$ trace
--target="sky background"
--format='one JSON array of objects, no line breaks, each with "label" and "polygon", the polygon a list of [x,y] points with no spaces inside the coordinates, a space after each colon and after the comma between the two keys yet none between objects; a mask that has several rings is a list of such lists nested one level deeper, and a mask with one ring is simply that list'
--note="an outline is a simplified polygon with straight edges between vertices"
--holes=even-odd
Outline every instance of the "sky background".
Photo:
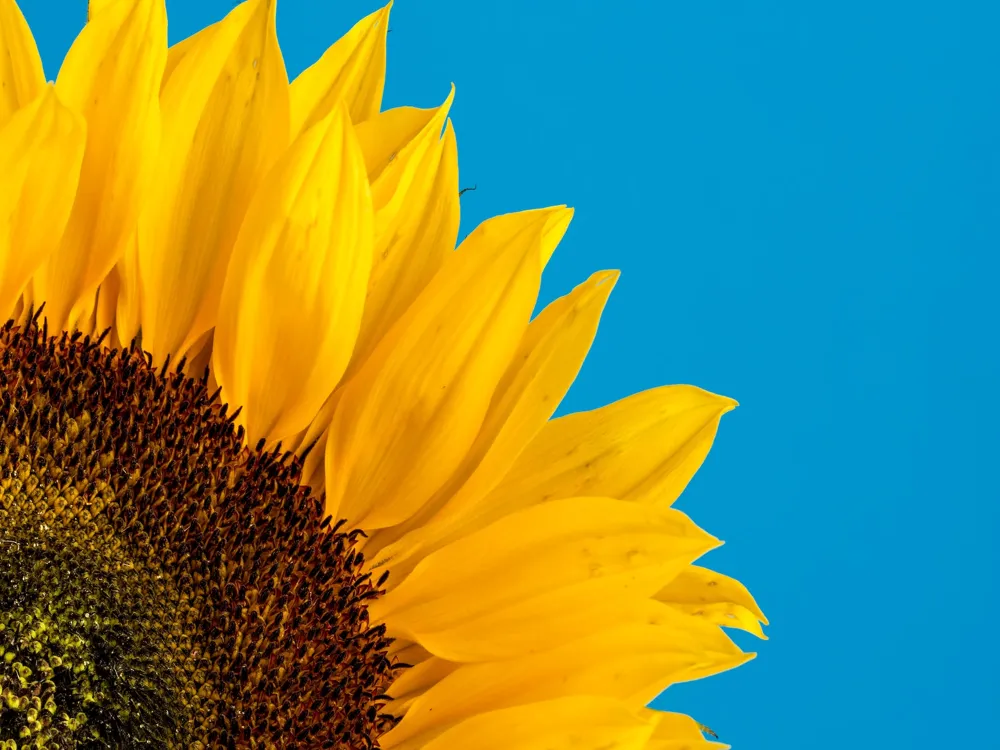
[{"label": "sky background", "polygon": [[[586,2],[398,0],[392,14],[385,106],[440,104],[453,80],[462,185],[479,187],[463,197],[463,235],[492,214],[560,203],[576,207],[576,219],[545,274],[543,301],[565,293],[599,267],[623,270],[591,354],[562,411],[588,409],[662,383],[691,383],[737,398],[743,406],[725,417],[715,449],[678,506],[727,543],[704,562],[747,583],[771,620],[768,642],[734,636],[761,656],[740,670],[668,690],[656,707],[692,713],[738,750],[955,747],[966,737],[980,747],[997,747],[1000,659],[988,635],[998,622],[998,449],[997,258],[1000,236],[1000,85],[1000,4],[993,2],[784,2],[735,0]],[[302,70],[356,21],[379,6],[358,0],[280,0],[279,32],[290,76]],[[85,16],[84,1],[21,0],[51,79]],[[167,0],[173,42],[225,14],[229,0]]]}]

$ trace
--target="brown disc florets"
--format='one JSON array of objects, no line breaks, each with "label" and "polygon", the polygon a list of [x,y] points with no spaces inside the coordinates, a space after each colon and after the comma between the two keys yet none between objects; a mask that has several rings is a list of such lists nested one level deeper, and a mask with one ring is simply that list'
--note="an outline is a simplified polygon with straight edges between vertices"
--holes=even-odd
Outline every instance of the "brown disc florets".
[{"label": "brown disc florets", "polygon": [[112,351],[80,336],[50,336],[33,324],[21,328],[9,322],[0,332],[0,748],[368,748],[394,721],[382,711],[394,672],[383,627],[371,627],[365,605],[378,594],[377,585],[360,572],[362,558],[353,548],[359,532],[345,533],[322,517],[322,501],[299,484],[299,464],[285,454],[246,449],[224,406],[198,381],[178,370],[154,369],[138,347]]}]

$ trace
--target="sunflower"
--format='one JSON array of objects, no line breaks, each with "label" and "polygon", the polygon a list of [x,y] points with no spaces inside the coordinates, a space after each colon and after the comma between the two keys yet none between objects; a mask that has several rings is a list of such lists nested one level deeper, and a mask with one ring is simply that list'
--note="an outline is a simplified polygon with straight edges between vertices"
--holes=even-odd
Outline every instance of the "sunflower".
[{"label": "sunflower", "polygon": [[688,717],[646,708],[666,687],[740,665],[749,658],[723,632],[722,625],[762,635],[763,615],[741,583],[692,563],[720,543],[671,506],[702,462],[732,401],[686,385],[653,389],[593,411],[551,419],[587,354],[617,273],[600,271],[532,317],[542,272],[573,216],[562,206],[498,216],[480,225],[455,249],[459,224],[456,138],[448,113],[453,91],[439,107],[381,110],[389,6],[366,17],[289,85],[275,31],[275,0],[248,0],[217,23],[168,49],[164,0],[96,0],[53,85],[46,83],[32,35],[14,0],[0,0],[0,303],[7,320],[0,333],[0,748],[505,748],[708,748],[703,726]]}]

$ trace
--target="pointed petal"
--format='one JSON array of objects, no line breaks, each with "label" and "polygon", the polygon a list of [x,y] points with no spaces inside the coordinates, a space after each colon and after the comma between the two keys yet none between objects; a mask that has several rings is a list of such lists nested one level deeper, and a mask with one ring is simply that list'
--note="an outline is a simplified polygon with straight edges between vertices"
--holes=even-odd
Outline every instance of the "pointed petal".
[{"label": "pointed petal", "polygon": [[82,118],[61,103],[52,87],[48,87],[38,99],[13,114],[0,132],[0,317],[5,318],[13,309],[32,274],[58,246],[72,207],[86,140],[86,125]]},{"label": "pointed petal", "polygon": [[138,267],[143,298],[141,303],[143,346],[158,358],[183,352],[214,325],[228,261],[249,201],[258,184],[288,143],[288,83],[275,32],[274,0],[249,0],[231,11],[211,32],[191,46],[174,69],[162,93],[163,137],[154,186],[139,224]]},{"label": "pointed petal", "polygon": [[508,516],[424,558],[404,580],[368,608],[373,621],[386,622],[390,632],[420,643],[434,654],[450,660],[477,658],[458,641],[440,645],[430,637],[461,623],[595,579],[606,579],[623,595],[650,596],[683,567],[719,543],[679,512],[606,498],[578,497],[544,503]]},{"label": "pointed petal", "polygon": [[43,92],[45,81],[41,60],[32,34],[15,0],[0,0],[0,128],[7,122],[13,113],[36,99]]},{"label": "pointed petal", "polygon": [[431,280],[454,249],[459,227],[457,153],[454,132],[449,121],[443,138],[439,137],[453,97],[453,92],[428,124],[414,140],[402,148],[372,186],[376,217],[376,238],[374,259],[363,321],[352,371],[360,365]]},{"label": "pointed petal", "polygon": [[225,21],[220,21],[203,28],[190,36],[172,45],[168,49],[167,60],[163,75],[162,88],[166,86],[180,62],[189,51],[203,47],[208,41],[209,36]]},{"label": "pointed petal", "polygon": [[390,562],[394,572],[408,572],[422,556],[454,539],[510,513],[547,500],[580,495],[597,495],[668,506],[681,492],[706,456],[722,414],[736,406],[734,401],[688,386],[668,386],[637,394],[597,410],[569,415],[546,423],[515,460],[506,475],[484,498],[455,489],[461,494],[421,529],[416,522],[426,516],[415,517],[411,533],[385,546],[372,558],[378,566]]},{"label": "pointed petal", "polygon": [[400,107],[387,110],[355,125],[357,135],[364,157],[370,181],[374,182],[403,149],[415,139],[439,113],[440,108],[425,109],[412,107]]},{"label": "pointed petal", "polygon": [[475,438],[494,390],[527,325],[540,283],[538,260],[539,221],[528,220],[498,243],[486,242],[475,232],[453,256],[347,385],[333,417],[326,448],[327,512],[348,519],[353,527],[371,529],[393,525],[413,515],[453,472]]},{"label": "pointed petal", "polygon": [[215,335],[214,370],[223,391],[223,401],[244,408],[241,417],[251,446],[263,437],[276,442],[303,430],[336,386],[349,361],[360,325],[372,255],[372,206],[364,163],[345,110],[341,105],[299,137],[277,163],[251,203],[230,262]]},{"label": "pointed petal", "polygon": [[348,33],[329,48],[319,60],[300,74],[291,85],[291,133],[297,134],[325,117],[341,100],[347,105],[352,122],[360,123],[376,115],[380,108],[385,78],[386,42],[390,4],[358,22]]},{"label": "pointed petal", "polygon": [[678,612],[668,605],[645,597],[676,574],[682,563],[642,569],[641,578],[625,589],[620,579],[612,577],[595,578],[506,606],[502,609],[465,618],[438,631],[421,634],[422,643],[440,657],[465,662],[479,662],[508,659],[544,652],[568,642],[614,628],[638,624],[658,624],[674,622]]},{"label": "pointed petal", "polygon": [[464,721],[423,746],[425,750],[537,750],[642,750],[655,729],[656,719],[648,714],[639,714],[613,699],[585,696],[574,696],[480,714]]},{"label": "pointed petal", "polygon": [[574,210],[563,205],[549,207],[502,215],[479,227],[476,231],[483,231],[485,241],[497,241],[493,238],[503,237],[517,231],[521,223],[532,217],[542,222],[541,264],[544,268],[562,239],[573,217]]},{"label": "pointed petal", "polygon": [[71,327],[92,310],[95,290],[124,252],[135,231],[141,201],[145,198],[159,144],[159,88],[166,56],[166,12],[162,0],[116,0],[105,7],[84,27],[66,56],[55,86],[61,98],[86,118],[88,139],[75,204],[61,244],[34,279],[34,298],[46,302],[45,315],[53,328]]},{"label": "pointed petal", "polygon": [[383,747],[410,750],[471,715],[573,695],[612,697],[635,709],[641,709],[670,685],[703,677],[734,667],[750,659],[717,628],[674,612],[674,622],[656,625],[636,624],[600,632],[527,657],[454,667],[414,700],[401,722],[381,738]]},{"label": "pointed petal", "polygon": [[531,323],[508,369],[498,385],[485,420],[474,444],[458,469],[427,507],[407,522],[374,537],[372,543],[382,546],[391,540],[395,543],[381,550],[377,557],[393,561],[393,566],[418,554],[423,556],[473,530],[481,528],[501,516],[491,512],[481,501],[505,475],[520,453],[550,418],[577,375],[595,336],[601,314],[618,276],[617,272],[598,272],[570,294],[551,303]]},{"label": "pointed petal", "polygon": [[645,750],[728,750],[729,746],[724,744],[706,741],[703,735],[699,724],[692,718],[682,714],[656,711],[659,720],[652,736],[646,746]]},{"label": "pointed petal", "polygon": [[767,619],[746,587],[737,580],[702,567],[691,565],[654,596],[655,598],[691,615],[704,618],[718,625],[740,628],[766,640],[759,623],[767,624]]},{"label": "pointed petal", "polygon": [[521,507],[550,498],[586,494],[597,494],[668,506],[679,496],[702,463],[712,444],[721,416],[735,407],[737,402],[690,386],[665,386],[636,394],[596,410],[572,414],[550,421],[524,451],[487,504],[495,502]]}]

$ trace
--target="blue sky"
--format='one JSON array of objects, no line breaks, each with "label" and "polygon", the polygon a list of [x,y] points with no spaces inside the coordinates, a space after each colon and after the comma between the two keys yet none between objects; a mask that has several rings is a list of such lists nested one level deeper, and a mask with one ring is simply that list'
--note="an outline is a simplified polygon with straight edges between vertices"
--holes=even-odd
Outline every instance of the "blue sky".
[{"label": "blue sky", "polygon": [[[622,268],[598,341],[563,410],[591,408],[656,384],[687,381],[737,398],[743,406],[725,418],[715,450],[678,505],[728,544],[706,562],[747,582],[772,621],[769,642],[738,638],[760,658],[738,671],[669,690],[655,705],[692,713],[738,750],[956,747],[968,733],[987,746],[998,701],[998,651],[984,637],[998,621],[997,403],[997,254],[999,236],[1000,5],[984,2],[746,2],[741,0],[585,2],[398,0],[392,16],[386,106],[439,104],[454,80],[462,186],[479,186],[463,198],[463,233],[491,214],[558,203],[576,206],[576,219],[545,275],[545,299],[564,293],[599,268]],[[293,76],[377,3],[357,0],[281,0],[278,23],[287,65]],[[85,2],[21,0],[51,76],[85,17]],[[168,0],[173,41],[220,17],[233,3],[221,0]]]}]

